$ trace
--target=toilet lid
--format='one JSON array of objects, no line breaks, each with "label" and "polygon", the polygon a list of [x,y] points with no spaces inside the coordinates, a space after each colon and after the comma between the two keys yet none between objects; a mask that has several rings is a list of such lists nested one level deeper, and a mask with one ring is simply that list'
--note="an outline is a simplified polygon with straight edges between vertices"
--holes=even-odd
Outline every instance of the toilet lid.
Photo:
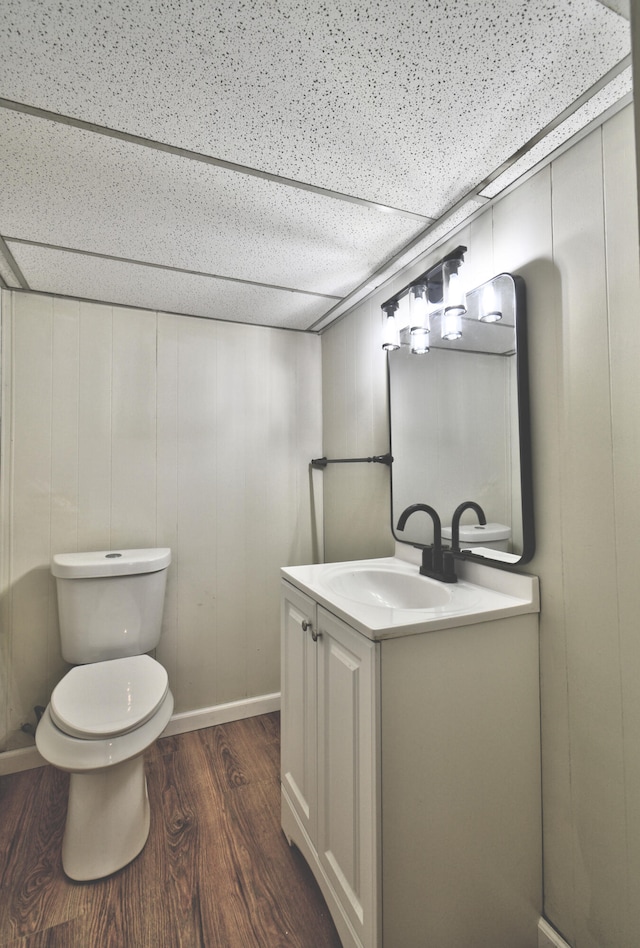
[{"label": "toilet lid", "polygon": [[78,666],[72,668],[53,691],[50,704],[51,717],[58,727],[71,736],[88,739],[102,739],[124,734],[137,728],[150,719],[168,692],[168,678],[166,670],[147,654]]}]

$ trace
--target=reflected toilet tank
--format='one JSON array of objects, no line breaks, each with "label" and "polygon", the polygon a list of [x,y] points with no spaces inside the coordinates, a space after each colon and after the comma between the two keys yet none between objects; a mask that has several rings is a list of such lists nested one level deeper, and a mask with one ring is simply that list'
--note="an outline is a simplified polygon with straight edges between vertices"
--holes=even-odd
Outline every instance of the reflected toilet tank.
[{"label": "reflected toilet tank", "polygon": [[[459,532],[460,550],[483,547],[508,553],[511,534],[510,526],[494,522],[483,525],[477,524],[460,525]],[[451,525],[442,528],[442,539],[451,544]]]}]

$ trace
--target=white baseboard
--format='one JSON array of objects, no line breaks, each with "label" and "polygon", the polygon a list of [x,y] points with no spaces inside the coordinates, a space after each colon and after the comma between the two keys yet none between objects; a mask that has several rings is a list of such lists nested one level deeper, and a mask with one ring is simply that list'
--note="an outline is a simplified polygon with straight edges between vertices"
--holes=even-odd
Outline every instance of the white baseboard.
[{"label": "white baseboard", "polygon": [[538,948],[570,948],[569,944],[565,941],[545,919],[540,918],[538,925]]},{"label": "white baseboard", "polygon": [[[276,711],[280,709],[280,692],[240,700],[202,709],[174,714],[170,720],[162,736],[169,736]],[[34,746],[24,748],[0,753],[0,776],[16,773],[48,764]]]},{"label": "white baseboard", "polygon": [[244,699],[207,708],[174,714],[162,735],[164,737],[199,729],[276,711],[280,709],[280,692]]},{"label": "white baseboard", "polygon": [[41,756],[34,745],[28,747],[7,751],[0,753],[0,776],[16,773],[46,765],[47,762]]}]

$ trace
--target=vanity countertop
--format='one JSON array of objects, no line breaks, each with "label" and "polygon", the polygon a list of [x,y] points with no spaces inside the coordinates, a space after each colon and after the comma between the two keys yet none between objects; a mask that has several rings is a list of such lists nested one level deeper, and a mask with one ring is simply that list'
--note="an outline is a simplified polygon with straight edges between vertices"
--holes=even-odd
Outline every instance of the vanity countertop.
[{"label": "vanity countertop", "polygon": [[365,560],[286,567],[281,569],[281,577],[373,641],[485,622],[510,616],[540,612],[538,579],[534,576],[501,570],[471,561],[461,561],[457,564],[459,581],[451,585],[420,577],[413,550],[398,544],[395,556]]}]

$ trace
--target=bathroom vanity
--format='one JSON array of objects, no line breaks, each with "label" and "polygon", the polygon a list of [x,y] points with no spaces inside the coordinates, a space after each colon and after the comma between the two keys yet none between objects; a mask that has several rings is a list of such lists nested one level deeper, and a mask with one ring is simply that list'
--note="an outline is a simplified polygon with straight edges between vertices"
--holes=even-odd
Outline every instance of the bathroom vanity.
[{"label": "bathroom vanity", "polygon": [[345,948],[535,948],[541,904],[541,846],[538,639],[538,588],[536,578],[468,563],[462,564],[463,579],[450,589],[419,575],[416,565],[395,558],[282,569],[282,825],[287,838],[303,852],[321,888]]}]

